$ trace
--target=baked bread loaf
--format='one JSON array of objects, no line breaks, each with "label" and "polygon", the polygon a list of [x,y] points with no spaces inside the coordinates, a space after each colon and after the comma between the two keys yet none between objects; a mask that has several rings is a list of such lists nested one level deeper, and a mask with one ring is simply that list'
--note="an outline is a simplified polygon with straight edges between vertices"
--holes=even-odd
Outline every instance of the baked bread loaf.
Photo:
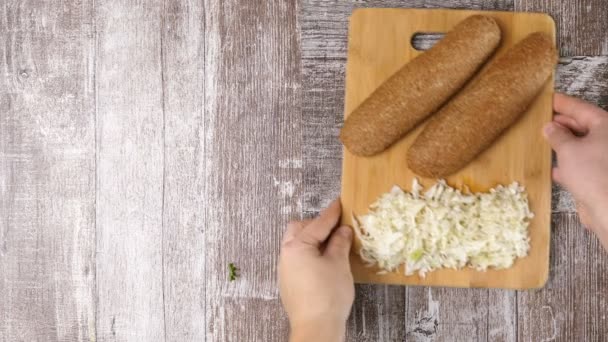
[{"label": "baked bread loaf", "polygon": [[384,150],[402,137],[424,119],[434,112],[469,80],[497,47],[501,38],[501,30],[493,18],[480,15],[475,15],[465,19],[459,23],[440,41],[433,47],[406,64],[379,87],[357,108],[348,116],[340,133],[340,139],[348,150],[356,155],[371,156]]},{"label": "baked bread loaf", "polygon": [[544,33],[537,32],[530,35],[491,62],[478,77],[473,80],[435,115],[430,120],[408,150],[407,159],[408,167],[417,174],[426,177],[441,178],[460,170],[487,148],[526,111],[552,74],[557,62],[557,52],[551,37]]}]

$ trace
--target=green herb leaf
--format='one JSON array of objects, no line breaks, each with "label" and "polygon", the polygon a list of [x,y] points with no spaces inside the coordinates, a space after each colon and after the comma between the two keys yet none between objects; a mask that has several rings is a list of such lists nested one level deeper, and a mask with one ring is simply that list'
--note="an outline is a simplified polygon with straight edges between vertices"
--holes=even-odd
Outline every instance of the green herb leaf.
[{"label": "green herb leaf", "polygon": [[229,263],[229,280],[232,281],[236,280],[238,278],[239,274],[239,268],[238,268],[233,264],[235,263]]}]

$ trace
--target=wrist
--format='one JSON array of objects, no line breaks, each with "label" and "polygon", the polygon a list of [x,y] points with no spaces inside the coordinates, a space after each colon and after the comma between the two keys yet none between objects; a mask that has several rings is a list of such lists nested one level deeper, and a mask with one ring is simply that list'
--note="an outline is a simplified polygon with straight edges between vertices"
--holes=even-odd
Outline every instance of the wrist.
[{"label": "wrist", "polygon": [[339,342],[344,341],[345,335],[345,327],[346,323],[344,321],[327,319],[319,319],[315,320],[302,322],[293,322],[291,325],[290,342],[303,342],[308,341],[331,342]]}]

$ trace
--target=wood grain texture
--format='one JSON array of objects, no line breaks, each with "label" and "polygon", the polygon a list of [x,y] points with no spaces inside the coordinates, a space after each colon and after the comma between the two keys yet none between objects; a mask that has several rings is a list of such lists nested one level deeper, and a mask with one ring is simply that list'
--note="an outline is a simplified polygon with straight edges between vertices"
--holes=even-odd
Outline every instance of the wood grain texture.
[{"label": "wood grain texture", "polygon": [[[204,1],[5,1],[0,4],[0,294],[0,341],[159,341],[286,341],[287,328],[276,290],[275,266],[282,226],[288,219],[313,215],[339,193],[341,148],[336,138],[342,123],[347,19],[354,7],[436,7],[512,9],[512,1],[451,0],[413,1],[383,0],[273,0],[262,3]],[[485,337],[491,341],[537,341],[553,337],[557,340],[603,341],[608,334],[605,322],[606,255],[596,241],[580,228],[568,193],[554,192],[554,270],[546,290],[528,292],[434,289],[422,288],[358,285],[356,302],[348,327],[348,341],[467,341]],[[557,72],[557,88],[608,107],[608,57],[563,58]],[[601,33],[567,43],[573,46],[601,46]],[[227,282],[227,262],[234,262],[243,269],[240,281]],[[601,14],[594,13],[573,19],[578,31]],[[425,319],[438,303],[437,331],[424,335],[433,321]],[[542,4],[556,8],[555,18],[573,5]]]},{"label": "wood grain texture", "polygon": [[[287,220],[298,217],[301,210],[299,199],[301,190],[300,117],[298,98],[299,68],[298,42],[295,1],[272,0],[264,3],[232,1],[205,1],[205,67],[204,158],[204,232],[206,241],[205,270],[206,341],[279,341],[287,339],[287,323],[279,301],[276,274],[277,258],[283,227]],[[239,280],[228,282],[228,265],[231,261],[241,269]]]},{"label": "wood grain texture", "polygon": [[601,0],[568,0],[558,1],[536,0],[514,0],[514,9],[518,11],[542,12],[551,15],[555,20],[557,24],[558,38],[558,47],[562,56],[575,56],[584,55],[591,56],[608,54],[608,38],[605,34],[608,30],[608,2]]},{"label": "wood grain texture", "polygon": [[[455,174],[446,177],[447,182],[458,188],[465,186],[476,192],[489,190],[499,184],[509,184],[515,180],[525,185],[532,212],[536,213],[529,226],[530,249],[526,258],[516,260],[513,267],[499,270],[493,269],[482,272],[467,268],[457,270],[440,269],[421,277],[417,275],[406,276],[401,270],[378,275],[378,269],[368,267],[358,255],[360,242],[356,239],[351,257],[351,266],[355,282],[466,287],[507,288],[537,288],[543,286],[548,275],[551,202],[551,148],[539,133],[545,123],[551,120],[552,112],[553,78],[547,75],[549,80],[539,83],[542,89],[521,119],[501,135],[500,139]],[[476,11],[397,9],[362,9],[354,13],[350,21],[346,92],[344,115],[348,117],[377,87],[400,67],[420,54],[409,45],[394,45],[401,35],[406,41],[423,28],[445,33],[467,17],[484,12]],[[376,199],[396,184],[405,189],[410,189],[415,178],[428,187],[437,180],[421,177],[408,168],[411,160],[406,161],[407,151],[411,151],[414,138],[419,139],[420,126],[388,149],[372,157],[358,157],[345,148],[342,170],[341,202],[344,212],[362,216]],[[550,37],[549,44],[554,40],[554,23],[544,14],[495,12],[485,13],[495,19],[502,31],[501,43],[494,57],[500,59],[517,43],[533,32],[543,32]],[[342,215],[342,223],[353,226],[352,215]],[[545,70],[550,76],[553,72],[553,63],[548,62]],[[535,150],[529,150],[529,145],[535,145]],[[384,51],[380,56],[376,51]]]},{"label": "wood grain texture", "polygon": [[608,326],[605,319],[608,308],[608,299],[604,293],[608,282],[608,265],[606,254],[598,240],[586,230],[582,228],[576,214],[568,213],[555,213],[553,217],[554,231],[552,250],[551,280],[543,290],[518,293],[518,341],[605,341],[608,334]]},{"label": "wood grain texture", "polygon": [[203,3],[196,1],[176,1],[164,0],[162,14],[161,54],[164,117],[163,226],[162,234],[164,313],[165,341],[205,341],[205,245],[203,219],[205,209],[203,191],[205,170],[203,162],[203,146],[204,70],[204,19]]},{"label": "wood grain texture", "polygon": [[[488,341],[488,291],[480,289],[471,290],[459,289],[413,287],[408,289],[408,304],[406,320],[408,341],[424,341],[449,340],[453,338],[457,340],[464,339],[471,341]],[[452,296],[450,301],[443,300],[441,302],[438,298],[449,298],[446,296]]]},{"label": "wood grain texture", "polygon": [[406,328],[407,322],[404,313],[404,309],[407,305],[407,291],[406,287],[383,285],[356,285],[356,304],[352,307],[351,317],[347,324],[347,341],[373,342],[378,341],[403,341],[406,334]]},{"label": "wood grain texture", "polygon": [[467,9],[508,10],[513,9],[513,0],[497,0],[493,1],[475,0],[366,0],[362,1],[352,0],[300,0],[302,4],[300,12],[300,17],[302,41],[302,58],[334,59],[346,57],[346,39],[348,27],[348,19],[355,8],[444,8]]},{"label": "wood grain texture", "polygon": [[406,335],[408,341],[516,341],[516,300],[515,291],[499,290],[434,288],[422,287],[409,287],[408,292],[407,312],[405,319],[407,328]]},{"label": "wood grain texture", "polygon": [[95,165],[94,76],[92,54],[95,39],[92,24],[92,1],[63,2],[58,6],[53,2],[29,2],[6,0],[0,7],[0,341],[68,341],[95,339],[95,194]]},{"label": "wood grain texture", "polygon": [[162,71],[161,58],[161,1],[134,2],[126,0],[97,1],[96,6],[97,45],[96,58],[97,122],[97,258],[97,340],[124,340],[163,341],[165,337],[165,313],[163,283],[163,167],[164,163],[163,142],[164,136]]}]

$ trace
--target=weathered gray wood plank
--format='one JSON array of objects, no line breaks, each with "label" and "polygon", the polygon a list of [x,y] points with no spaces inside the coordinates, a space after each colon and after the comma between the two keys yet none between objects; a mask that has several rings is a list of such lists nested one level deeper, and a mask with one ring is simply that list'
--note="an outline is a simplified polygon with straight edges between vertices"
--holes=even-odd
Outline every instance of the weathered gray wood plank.
[{"label": "weathered gray wood plank", "polygon": [[309,58],[333,59],[346,57],[346,41],[349,17],[354,8],[369,7],[414,8],[443,8],[466,9],[509,10],[513,9],[513,0],[496,0],[492,1],[476,0],[367,0],[363,1],[351,0],[300,0],[302,4],[300,11],[299,19],[302,30],[302,58]]},{"label": "weathered gray wood plank", "polygon": [[161,1],[96,0],[97,50],[96,76],[97,104],[97,292],[98,296],[97,319],[97,340],[109,340],[163,341],[165,337],[165,308],[163,302],[163,166],[163,95],[161,61]]},{"label": "weathered gray wood plank", "polygon": [[453,340],[484,341],[488,340],[487,326],[488,322],[488,291],[483,289],[453,289],[441,288],[413,287],[408,289],[408,303],[406,320],[407,324],[407,336],[410,341],[433,341],[437,340],[444,341]]},{"label": "weathered gray wood plank", "polygon": [[518,335],[520,341],[605,341],[608,336],[608,326],[605,319],[608,302],[605,291],[608,284],[607,272],[608,266],[606,255],[597,239],[582,227],[576,214],[568,213],[554,213],[553,218],[551,272],[549,282],[543,290],[520,292],[518,296]]},{"label": "weathered gray wood plank", "polygon": [[[351,318],[347,324],[347,341],[369,342],[382,341],[403,341],[406,334],[406,320],[403,309],[406,305],[406,288],[399,286],[365,285],[357,285],[356,299],[357,303],[352,309]],[[382,297],[382,301],[377,299]]]},{"label": "weathered gray wood plank", "polygon": [[[142,340],[285,341],[287,329],[276,291],[275,267],[282,226],[290,218],[313,215],[339,193],[342,148],[336,137],[342,122],[347,20],[353,7],[436,7],[513,9],[512,1],[299,0],[266,2],[263,6],[234,1],[146,1],[106,0],[71,2],[23,2],[7,0],[0,7],[0,253],[0,341],[29,340]],[[556,185],[554,189],[554,228],[551,277],[546,289],[537,291],[465,290],[358,285],[357,299],[348,328],[348,341],[482,340],[511,341],[565,340],[601,341],[608,333],[605,321],[606,256],[595,239],[579,226],[571,197]],[[517,0],[518,8],[549,11],[558,21],[562,54],[607,53],[608,40],[597,32],[606,31],[605,3],[596,1],[558,3],[532,0]],[[557,74],[557,89],[608,107],[608,56],[562,59]],[[226,266],[231,261],[243,269],[239,281],[228,283]]]},{"label": "weathered gray wood plank", "polygon": [[501,290],[471,289],[432,288],[424,287],[409,287],[408,292],[407,314],[405,317],[408,341],[516,341],[516,298],[515,291]]},{"label": "weathered gray wood plank", "polygon": [[303,153],[303,180],[304,184],[303,203],[303,210],[306,216],[314,215],[340,193],[340,186],[342,155],[342,146],[337,137],[343,121],[343,115],[345,68],[345,59],[330,60],[302,59],[302,81]]},{"label": "weathered gray wood plank", "polygon": [[203,192],[203,176],[206,171],[203,165],[203,147],[202,142],[204,93],[204,19],[203,4],[198,1],[175,1],[165,0],[163,5],[162,50],[164,121],[164,156],[163,250],[164,318],[166,341],[205,341],[205,256],[207,252],[204,242],[203,214],[205,210]]},{"label": "weathered gray wood plank", "polygon": [[488,315],[487,326],[488,341],[500,341],[502,342],[517,341],[517,293],[511,290],[493,289],[488,290]]},{"label": "weathered gray wood plank", "polygon": [[[280,304],[276,279],[276,267],[282,230],[287,220],[300,215],[301,171],[301,120],[298,95],[299,69],[298,38],[295,1],[273,0],[264,2],[228,0],[230,1],[205,1],[205,96],[203,157],[204,169],[204,231],[206,242],[205,265],[206,337],[208,341],[283,341],[287,339],[287,322]],[[233,282],[228,281],[228,265],[232,261],[242,270],[239,279]]]},{"label": "weathered gray wood plank", "polygon": [[557,226],[575,236],[575,241],[573,245],[571,277],[574,299],[574,307],[573,324],[568,328],[573,330],[574,340],[581,341],[608,341],[608,323],[606,319],[608,307],[608,296],[606,292],[608,285],[608,256],[598,239],[581,225],[578,218],[571,214],[567,215],[562,214],[557,219],[562,221]]},{"label": "weathered gray wood plank", "polygon": [[92,56],[94,43],[92,21],[92,3],[88,1],[66,2],[60,7],[51,2],[29,2],[6,0],[0,5],[0,341],[70,341],[95,339],[95,261],[95,218],[94,214],[95,186],[94,70]]},{"label": "weathered gray wood plank", "polygon": [[558,44],[561,56],[587,56],[604,55],[608,54],[608,36],[605,34],[608,30],[608,2],[604,0],[556,0],[552,1],[542,0],[515,0],[515,10],[520,11],[527,11],[547,13],[552,16],[555,21],[558,34]]}]

